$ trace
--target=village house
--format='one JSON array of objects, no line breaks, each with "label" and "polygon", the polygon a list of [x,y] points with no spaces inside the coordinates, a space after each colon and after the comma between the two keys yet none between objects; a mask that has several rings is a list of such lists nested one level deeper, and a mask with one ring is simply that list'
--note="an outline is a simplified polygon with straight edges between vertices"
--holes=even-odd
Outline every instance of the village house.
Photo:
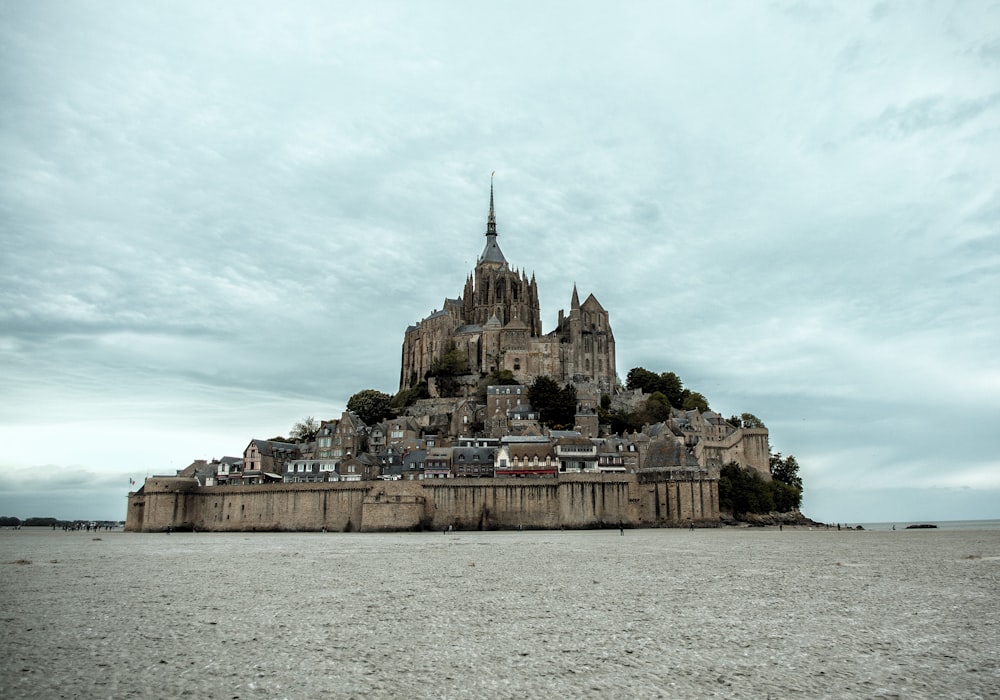
[{"label": "village house", "polygon": [[448,478],[452,476],[451,471],[451,459],[453,450],[449,447],[429,447],[427,452],[424,464],[424,474],[425,478]]},{"label": "village house", "polygon": [[482,478],[494,476],[494,462],[497,449],[498,441],[494,441],[492,445],[486,440],[471,440],[467,441],[461,441],[459,446],[452,448],[452,473],[459,478]]},{"label": "village house", "polygon": [[212,460],[215,467],[215,483],[221,485],[228,483],[231,477],[236,481],[242,481],[242,470],[243,460],[241,457],[225,456],[218,460]]},{"label": "village house", "polygon": [[598,472],[597,446],[590,440],[573,431],[566,431],[558,436],[554,445],[554,451],[558,464],[559,471],[565,473],[579,472],[577,473]]},{"label": "village house", "polygon": [[[283,481],[283,475],[286,470],[286,463],[301,457],[298,446],[292,443],[256,439],[251,440],[244,452],[243,461],[242,484],[257,484]],[[230,484],[234,481],[232,473],[230,473]]]},{"label": "village house", "polygon": [[401,473],[401,478],[407,480],[420,480],[424,478],[425,461],[427,453],[425,449],[415,449],[404,454],[402,462]]},{"label": "village house", "polygon": [[337,460],[326,458],[305,458],[291,461],[287,463],[283,478],[284,483],[306,483],[315,482],[338,481],[339,476],[336,470]]},{"label": "village house", "polygon": [[500,445],[495,457],[494,473],[496,477],[529,477],[556,476],[557,464],[550,439],[544,436],[507,436],[500,439]]}]

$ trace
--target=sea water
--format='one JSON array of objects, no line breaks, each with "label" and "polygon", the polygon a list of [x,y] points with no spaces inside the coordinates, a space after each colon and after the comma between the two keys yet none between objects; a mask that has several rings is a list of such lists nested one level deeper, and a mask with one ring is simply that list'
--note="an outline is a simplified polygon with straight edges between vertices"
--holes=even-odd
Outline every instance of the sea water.
[{"label": "sea water", "polygon": [[922,521],[873,522],[869,523],[857,523],[867,530],[899,530],[906,529],[908,525],[918,525],[929,524],[934,525],[937,529],[950,530],[1000,530],[1000,520],[964,520],[942,521]]}]

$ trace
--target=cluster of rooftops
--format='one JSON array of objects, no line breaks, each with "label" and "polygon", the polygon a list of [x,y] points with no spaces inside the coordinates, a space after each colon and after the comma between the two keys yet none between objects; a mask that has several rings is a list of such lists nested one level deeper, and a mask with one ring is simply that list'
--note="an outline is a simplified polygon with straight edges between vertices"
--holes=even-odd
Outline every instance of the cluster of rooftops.
[{"label": "cluster of rooftops", "polygon": [[576,473],[633,473],[646,469],[696,471],[707,471],[710,467],[700,446],[732,443],[740,431],[714,412],[675,411],[667,421],[646,426],[640,431],[620,435],[589,436],[578,430],[536,429],[525,434],[510,434],[494,437],[449,434],[447,430],[439,431],[412,416],[401,416],[368,426],[352,411],[344,411],[339,419],[322,422],[313,439],[299,442],[252,439],[241,456],[196,461],[176,475],[196,478],[202,486],[388,480],[413,480],[459,478],[534,478]]}]

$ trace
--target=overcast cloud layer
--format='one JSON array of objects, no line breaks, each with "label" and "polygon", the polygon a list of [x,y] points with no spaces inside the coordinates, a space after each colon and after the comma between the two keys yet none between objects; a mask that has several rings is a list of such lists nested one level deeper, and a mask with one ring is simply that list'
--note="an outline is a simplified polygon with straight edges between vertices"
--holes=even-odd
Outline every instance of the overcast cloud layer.
[{"label": "overcast cloud layer", "polygon": [[806,514],[830,521],[1000,518],[1000,310],[1000,10],[996,3],[522,3],[64,3],[3,1],[0,12],[0,515],[124,518],[128,479],[180,469],[194,459],[240,454],[249,440],[283,434],[302,416],[335,417],[359,388],[396,392],[403,330],[461,291],[483,243],[490,171],[495,170],[499,242],[511,264],[537,274],[546,331],[569,302],[574,281],[610,310],[622,378],[634,366],[677,373],[724,415],[752,411],[769,425],[773,450],[795,454],[803,468]]}]

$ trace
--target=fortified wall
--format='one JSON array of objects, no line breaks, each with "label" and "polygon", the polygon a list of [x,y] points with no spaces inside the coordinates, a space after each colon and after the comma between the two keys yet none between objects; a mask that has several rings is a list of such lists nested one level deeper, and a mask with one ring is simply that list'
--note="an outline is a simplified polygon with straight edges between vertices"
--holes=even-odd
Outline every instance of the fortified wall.
[{"label": "fortified wall", "polygon": [[370,532],[454,528],[463,530],[592,528],[613,527],[679,527],[690,523],[713,524],[719,522],[718,473],[680,469],[633,474],[572,474],[549,478],[517,479],[451,479],[412,481],[382,481],[199,487],[197,480],[180,477],[155,477],[147,479],[142,490],[129,494],[126,532],[159,532],[167,529],[217,531],[359,531]]}]

